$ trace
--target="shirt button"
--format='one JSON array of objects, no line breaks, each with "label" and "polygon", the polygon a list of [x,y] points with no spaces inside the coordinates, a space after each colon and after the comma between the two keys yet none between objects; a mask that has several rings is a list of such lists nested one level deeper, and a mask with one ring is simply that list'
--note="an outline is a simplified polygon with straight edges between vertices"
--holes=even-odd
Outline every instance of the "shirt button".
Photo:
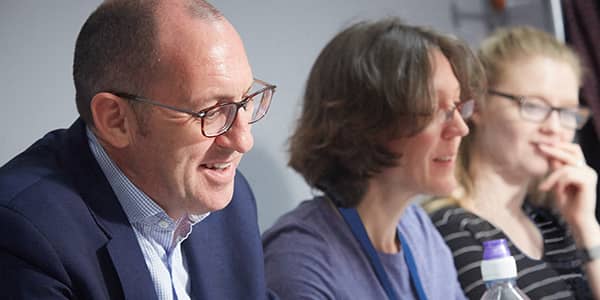
[{"label": "shirt button", "polygon": [[163,220],[160,220],[158,224],[161,228],[166,229],[169,227],[169,223],[167,221]]}]

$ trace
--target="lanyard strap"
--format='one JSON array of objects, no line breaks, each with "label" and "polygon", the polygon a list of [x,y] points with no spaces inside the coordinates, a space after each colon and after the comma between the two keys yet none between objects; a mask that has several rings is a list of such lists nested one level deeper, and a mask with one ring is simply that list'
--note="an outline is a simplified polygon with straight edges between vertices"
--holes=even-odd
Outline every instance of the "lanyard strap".
[{"label": "lanyard strap", "polygon": [[[390,300],[396,300],[398,298],[393,289],[390,281],[386,273],[375,249],[369,239],[363,224],[355,208],[344,208],[338,207],[338,209],[344,219],[350,228],[353,234],[360,244],[364,252],[367,256],[376,275],[380,283],[384,289],[387,295]],[[402,236],[398,230],[397,232],[409,271],[410,278],[420,300],[428,300],[423,289],[416,267],[415,261],[406,241]]]},{"label": "lanyard strap", "polygon": [[421,282],[413,255],[406,241],[399,231],[396,231],[401,244],[404,254],[405,259],[408,267],[411,280],[415,289],[420,300],[427,300],[427,298],[423,288]]}]

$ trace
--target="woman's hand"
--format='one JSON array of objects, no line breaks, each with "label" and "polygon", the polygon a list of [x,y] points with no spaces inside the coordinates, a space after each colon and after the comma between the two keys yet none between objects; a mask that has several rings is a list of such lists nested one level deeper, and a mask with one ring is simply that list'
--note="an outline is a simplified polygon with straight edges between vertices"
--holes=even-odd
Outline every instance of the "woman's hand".
[{"label": "woman's hand", "polygon": [[593,238],[588,235],[593,235],[597,236],[600,229],[595,216],[597,175],[595,171],[590,167],[586,165],[583,153],[579,145],[574,143],[566,142],[562,142],[551,145],[545,144],[539,144],[539,148],[544,154],[548,156],[551,170],[549,175],[542,182],[538,188],[543,191],[553,191],[555,198],[555,204],[574,234],[577,242],[582,246],[594,246],[589,244],[600,244],[600,237]]}]

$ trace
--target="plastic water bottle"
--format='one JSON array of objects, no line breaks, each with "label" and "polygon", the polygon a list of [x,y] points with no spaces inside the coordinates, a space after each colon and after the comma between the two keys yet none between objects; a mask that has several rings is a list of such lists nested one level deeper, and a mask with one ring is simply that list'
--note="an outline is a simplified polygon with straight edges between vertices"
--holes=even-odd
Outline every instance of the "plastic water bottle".
[{"label": "plastic water bottle", "polygon": [[487,289],[481,299],[484,300],[529,300],[529,297],[518,288],[516,284],[517,272],[516,263],[513,256],[511,255],[505,239],[500,239],[496,240],[491,240],[483,243],[484,250],[483,255],[483,260],[481,264],[481,270],[482,278],[486,285]]}]

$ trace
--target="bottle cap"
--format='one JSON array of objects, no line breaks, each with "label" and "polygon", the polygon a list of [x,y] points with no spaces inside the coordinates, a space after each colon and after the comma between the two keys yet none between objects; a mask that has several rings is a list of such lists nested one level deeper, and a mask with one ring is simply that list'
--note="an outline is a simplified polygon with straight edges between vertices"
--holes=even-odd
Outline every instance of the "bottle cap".
[{"label": "bottle cap", "polygon": [[483,259],[486,260],[505,257],[510,256],[510,252],[505,239],[497,239],[483,242],[484,251],[483,252]]},{"label": "bottle cap", "polygon": [[516,263],[513,257],[511,256],[505,239],[499,239],[484,242],[483,245],[484,249],[483,254],[483,260],[481,263],[481,272],[483,281],[489,281],[501,279],[517,278],[517,272]]}]

